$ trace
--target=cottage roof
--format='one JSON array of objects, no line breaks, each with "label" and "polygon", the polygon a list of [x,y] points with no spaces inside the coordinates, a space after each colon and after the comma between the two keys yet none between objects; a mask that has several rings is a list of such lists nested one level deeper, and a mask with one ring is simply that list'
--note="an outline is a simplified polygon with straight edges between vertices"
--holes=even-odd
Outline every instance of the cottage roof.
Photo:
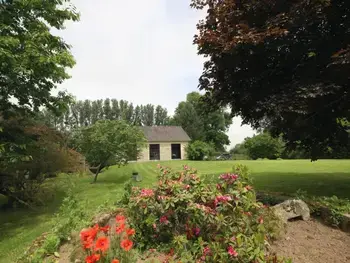
[{"label": "cottage roof", "polygon": [[144,134],[148,142],[187,142],[191,140],[190,138],[181,126],[144,126],[139,128],[144,132]]}]

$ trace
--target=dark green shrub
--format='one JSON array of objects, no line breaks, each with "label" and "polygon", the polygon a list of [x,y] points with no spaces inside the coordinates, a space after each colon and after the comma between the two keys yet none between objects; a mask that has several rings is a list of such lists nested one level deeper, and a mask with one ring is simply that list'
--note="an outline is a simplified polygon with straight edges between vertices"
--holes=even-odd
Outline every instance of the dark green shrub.
[{"label": "dark green shrub", "polygon": [[189,144],[186,149],[187,154],[187,158],[190,160],[202,160],[206,157],[208,157],[212,156],[214,152],[214,148],[209,144],[202,141],[194,141]]}]

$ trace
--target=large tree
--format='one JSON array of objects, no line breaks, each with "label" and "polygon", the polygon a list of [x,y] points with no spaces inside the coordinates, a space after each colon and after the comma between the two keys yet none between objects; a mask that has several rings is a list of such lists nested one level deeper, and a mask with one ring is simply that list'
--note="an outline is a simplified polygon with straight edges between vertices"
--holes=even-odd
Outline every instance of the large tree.
[{"label": "large tree", "polygon": [[203,100],[203,96],[196,92],[192,92],[187,95],[186,101],[180,102],[173,117],[172,124],[179,125],[183,127],[193,141],[200,140],[214,144],[216,151],[223,151],[225,146],[230,143],[229,139],[226,133],[232,120],[229,114],[222,108],[218,108],[210,112],[207,112],[207,103]]},{"label": "large tree", "polygon": [[242,116],[243,123],[247,123],[258,129],[266,125],[274,136],[283,135],[289,147],[300,145],[310,152],[312,158],[316,158],[329,148],[336,148],[350,143],[345,120],[349,120],[350,104],[349,79],[350,59],[350,15],[349,17],[350,1],[344,0],[298,0],[294,1],[274,0],[265,1],[249,0],[245,1],[231,0],[192,0],[192,6],[196,8],[206,8],[207,17],[197,25],[199,33],[195,37],[195,43],[198,47],[198,53],[208,58],[204,65],[204,70],[200,79],[200,88],[206,91],[207,100],[217,106],[230,105],[233,114]]},{"label": "large tree", "polygon": [[66,68],[72,67],[75,63],[70,51],[70,46],[59,36],[52,34],[52,28],[63,29],[64,23],[69,20],[77,21],[79,16],[72,5],[70,5],[68,0],[63,1],[59,0],[47,1],[6,0],[1,2],[0,7],[0,110],[5,117],[9,110],[13,109],[28,112],[37,111],[41,105],[56,111],[65,106],[66,101],[69,97],[65,93],[61,92],[55,96],[51,92],[55,87],[69,77],[66,71]]}]

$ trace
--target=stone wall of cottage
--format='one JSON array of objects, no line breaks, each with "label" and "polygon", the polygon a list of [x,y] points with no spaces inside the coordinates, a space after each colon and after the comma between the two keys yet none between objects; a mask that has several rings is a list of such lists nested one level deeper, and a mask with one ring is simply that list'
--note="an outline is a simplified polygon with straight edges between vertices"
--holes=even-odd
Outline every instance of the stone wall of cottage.
[{"label": "stone wall of cottage", "polygon": [[[181,146],[181,158],[182,160],[187,159],[186,148],[188,144],[188,142],[153,142],[150,144],[159,144],[160,146],[160,160],[163,161],[172,160],[171,157],[171,144],[180,144]],[[144,147],[139,157],[138,161],[149,161],[149,142],[145,148]]]}]

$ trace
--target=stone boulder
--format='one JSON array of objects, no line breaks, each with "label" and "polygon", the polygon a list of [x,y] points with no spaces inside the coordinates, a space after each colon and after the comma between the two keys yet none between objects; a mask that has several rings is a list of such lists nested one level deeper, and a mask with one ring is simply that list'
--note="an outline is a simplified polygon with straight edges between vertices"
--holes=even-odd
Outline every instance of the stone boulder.
[{"label": "stone boulder", "polygon": [[304,201],[300,200],[287,200],[285,201],[272,207],[272,208],[275,212],[275,214],[279,216],[282,220],[286,222],[290,219],[300,217],[304,220],[306,221],[310,219],[310,210],[308,206]]}]

